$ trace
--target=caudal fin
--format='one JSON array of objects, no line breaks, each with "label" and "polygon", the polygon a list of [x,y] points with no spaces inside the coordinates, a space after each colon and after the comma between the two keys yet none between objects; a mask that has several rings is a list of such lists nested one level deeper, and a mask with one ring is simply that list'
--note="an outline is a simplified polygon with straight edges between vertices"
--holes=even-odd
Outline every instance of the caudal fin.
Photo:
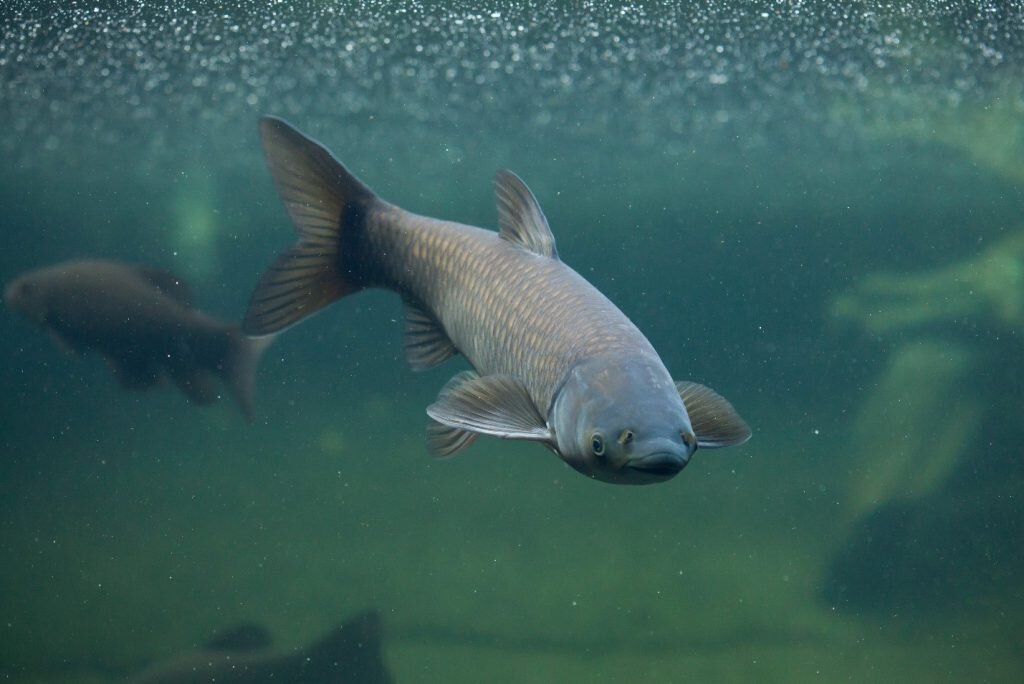
[{"label": "caudal fin", "polygon": [[298,242],[279,257],[260,279],[251,297],[241,329],[249,336],[265,336],[284,330],[343,296],[361,289],[358,264],[347,262],[345,252],[360,240],[369,210],[376,198],[374,193],[345,168],[327,149],[279,118],[266,116],[260,119],[261,140],[266,160],[277,190],[291,217],[299,237]]},{"label": "caudal fin", "polygon": [[227,356],[220,369],[225,383],[230,393],[238,404],[248,421],[252,418],[256,374],[262,355],[274,340],[273,336],[254,338],[245,336],[236,328],[232,328],[229,333],[229,347]]}]

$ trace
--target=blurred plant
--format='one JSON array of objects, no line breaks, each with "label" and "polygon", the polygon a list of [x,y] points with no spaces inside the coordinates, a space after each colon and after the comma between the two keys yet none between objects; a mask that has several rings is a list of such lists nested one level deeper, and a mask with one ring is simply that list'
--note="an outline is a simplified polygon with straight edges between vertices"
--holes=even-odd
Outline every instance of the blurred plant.
[{"label": "blurred plant", "polygon": [[873,336],[897,335],[926,328],[943,328],[981,323],[994,324],[1007,330],[1019,330],[1024,324],[1024,227],[974,257],[945,267],[919,273],[869,273],[850,291],[835,298],[830,305],[830,314],[833,321],[845,326],[856,327]]}]

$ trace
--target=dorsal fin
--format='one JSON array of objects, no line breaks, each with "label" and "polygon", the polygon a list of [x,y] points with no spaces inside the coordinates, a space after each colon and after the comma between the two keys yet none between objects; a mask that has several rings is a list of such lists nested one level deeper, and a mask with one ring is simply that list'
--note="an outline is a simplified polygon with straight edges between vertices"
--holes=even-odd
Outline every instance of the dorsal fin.
[{"label": "dorsal fin", "polygon": [[499,235],[504,239],[542,256],[558,259],[554,237],[536,198],[523,181],[511,171],[501,170],[495,176],[495,186],[497,202]]},{"label": "dorsal fin", "polygon": [[184,306],[191,307],[193,302],[191,291],[184,281],[175,274],[167,270],[144,264],[138,264],[133,267],[140,276],[167,296],[175,300]]}]

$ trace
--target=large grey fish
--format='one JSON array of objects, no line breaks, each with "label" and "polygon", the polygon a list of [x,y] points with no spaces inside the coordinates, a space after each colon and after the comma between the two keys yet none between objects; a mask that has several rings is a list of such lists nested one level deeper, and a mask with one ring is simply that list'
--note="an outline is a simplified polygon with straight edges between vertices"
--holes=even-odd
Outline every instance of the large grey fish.
[{"label": "large grey fish", "polygon": [[255,288],[242,328],[248,335],[268,335],[284,329],[341,297],[374,286],[400,293],[407,311],[404,351],[413,369],[426,369],[460,352],[475,369],[455,375],[429,407],[428,447],[437,455],[451,455],[470,444],[480,434],[542,442],[582,474],[608,482],[638,484],[662,481],[677,475],[698,448],[726,447],[747,441],[751,431],[729,403],[712,390],[692,382],[675,383],[649,341],[619,309],[558,257],[553,235],[534,195],[516,175],[504,170],[495,176],[499,232],[412,214],[381,199],[334,158],[329,151],[279,118],[263,117],[260,124],[263,150],[277,189],[297,229],[300,240],[268,269]]},{"label": "large grey fish", "polygon": [[50,333],[60,346],[75,352],[94,350],[105,356],[123,388],[148,389],[167,376],[192,400],[201,405],[215,400],[219,393],[212,376],[219,374],[247,417],[251,415],[255,371],[266,341],[253,340],[241,334],[237,325],[223,323],[192,307],[189,288],[176,275],[154,267],[99,260],[75,260],[24,273],[5,287],[4,298],[7,306],[26,315]]},{"label": "large grey fish", "polygon": [[157,663],[127,678],[131,684],[192,684],[215,682],[219,684],[243,683],[308,684],[391,684],[394,680],[383,660],[380,619],[375,611],[367,611],[352,618],[330,632],[315,643],[303,648],[285,649],[271,647],[269,634],[258,625],[242,625],[230,630],[198,651],[188,652]]}]

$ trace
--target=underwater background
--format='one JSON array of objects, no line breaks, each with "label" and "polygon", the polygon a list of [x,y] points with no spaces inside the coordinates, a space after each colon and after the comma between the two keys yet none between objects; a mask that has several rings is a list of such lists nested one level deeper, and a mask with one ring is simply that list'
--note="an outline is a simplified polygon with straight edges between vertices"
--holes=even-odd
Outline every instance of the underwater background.
[{"label": "underwater background", "polygon": [[123,393],[99,356],[71,357],[11,310],[0,317],[0,678],[14,682],[118,682],[147,664],[198,647],[218,630],[243,620],[265,624],[282,647],[298,647],[362,609],[377,609],[384,622],[385,658],[397,682],[1024,681],[1024,404],[1022,400],[1024,285],[1024,9],[1019,2],[446,3],[386,2],[5,2],[0,9],[0,282],[56,261],[87,256],[148,263],[172,270],[192,285],[202,310],[237,321],[260,272],[295,238],[261,157],[256,124],[262,113],[281,116],[316,138],[385,199],[418,213],[494,228],[493,173],[511,168],[530,185],[549,219],[563,259],[613,300],[648,336],[675,377],[713,386],[736,406],[755,432],[742,448],[703,452],[673,481],[643,488],[588,481],[539,446],[484,438],[452,460],[433,460],[424,449],[425,407],[464,361],[413,374],[402,359],[400,298],[379,290],[344,300],[275,340],[259,370],[255,419],[248,424],[229,400],[197,408],[172,389]]}]

